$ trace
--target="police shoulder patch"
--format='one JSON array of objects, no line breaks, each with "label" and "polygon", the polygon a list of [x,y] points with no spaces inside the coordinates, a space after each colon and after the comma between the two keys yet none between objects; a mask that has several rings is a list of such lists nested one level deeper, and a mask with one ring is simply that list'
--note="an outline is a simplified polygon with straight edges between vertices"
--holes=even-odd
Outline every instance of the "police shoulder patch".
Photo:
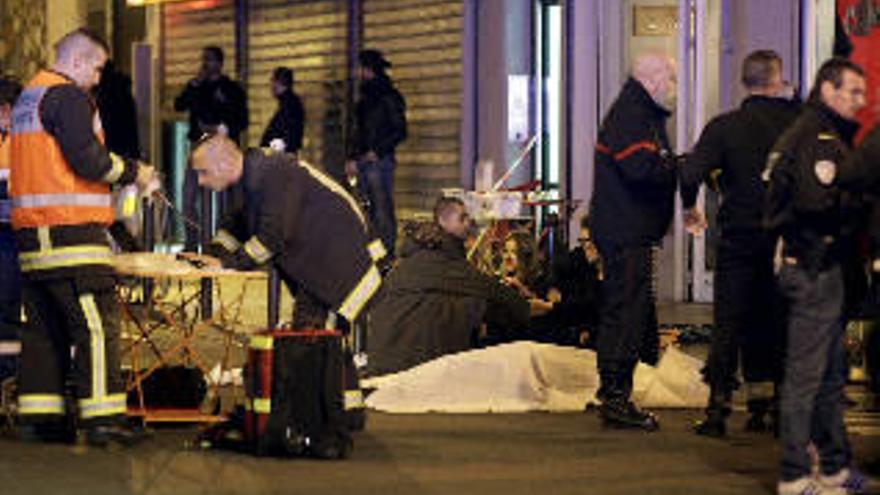
[{"label": "police shoulder patch", "polygon": [[820,160],[814,163],[814,172],[821,185],[828,186],[832,184],[836,176],[837,167],[836,163],[830,160]]}]

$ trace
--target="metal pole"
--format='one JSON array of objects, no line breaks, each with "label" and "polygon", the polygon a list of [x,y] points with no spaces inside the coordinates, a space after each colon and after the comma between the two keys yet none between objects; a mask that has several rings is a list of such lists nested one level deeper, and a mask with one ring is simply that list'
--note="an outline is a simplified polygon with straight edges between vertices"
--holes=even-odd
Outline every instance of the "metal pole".
[{"label": "metal pole", "polygon": [[271,330],[277,327],[279,323],[280,291],[280,277],[278,271],[275,267],[270,267],[268,275],[268,286],[267,293],[268,297],[267,312],[267,328]]},{"label": "metal pole", "polygon": [[[212,194],[210,190],[206,188],[202,188],[201,193],[201,228],[200,237],[201,251],[204,252],[205,248],[210,244],[213,231],[213,213]],[[213,284],[210,278],[201,279],[201,292],[200,297],[201,315],[204,320],[211,318],[213,311],[212,300]]]},{"label": "metal pole", "polygon": [[[154,210],[153,203],[150,198],[144,198],[142,201],[143,222],[142,220],[143,238],[143,246],[145,252],[153,252],[155,245],[155,239]],[[150,306],[152,300],[153,280],[149,278],[143,278],[143,296],[145,305]]]}]

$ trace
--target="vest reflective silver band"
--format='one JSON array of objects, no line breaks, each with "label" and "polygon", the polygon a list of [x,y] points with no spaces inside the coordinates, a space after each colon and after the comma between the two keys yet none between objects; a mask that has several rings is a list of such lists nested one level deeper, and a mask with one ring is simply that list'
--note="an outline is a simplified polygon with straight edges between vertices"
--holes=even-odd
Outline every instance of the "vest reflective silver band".
[{"label": "vest reflective silver band", "polygon": [[13,198],[13,208],[60,207],[66,206],[103,207],[107,207],[111,206],[112,199],[110,194],[99,193],[95,194],[38,194],[17,196]]}]

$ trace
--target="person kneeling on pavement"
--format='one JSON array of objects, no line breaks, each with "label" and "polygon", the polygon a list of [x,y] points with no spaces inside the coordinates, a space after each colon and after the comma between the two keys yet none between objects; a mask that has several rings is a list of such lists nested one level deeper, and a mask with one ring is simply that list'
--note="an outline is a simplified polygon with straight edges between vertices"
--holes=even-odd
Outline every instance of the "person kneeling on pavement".
[{"label": "person kneeling on pavement", "polygon": [[514,289],[503,284],[497,279],[479,271],[466,260],[465,244],[470,228],[470,218],[460,199],[443,197],[438,200],[434,209],[434,221],[412,224],[406,228],[406,237],[397,266],[388,274],[383,288],[370,315],[368,342],[369,357],[367,371],[372,376],[401,371],[444,355],[467,350],[473,347],[483,324],[517,333],[524,331],[528,324],[530,313],[529,302]]}]

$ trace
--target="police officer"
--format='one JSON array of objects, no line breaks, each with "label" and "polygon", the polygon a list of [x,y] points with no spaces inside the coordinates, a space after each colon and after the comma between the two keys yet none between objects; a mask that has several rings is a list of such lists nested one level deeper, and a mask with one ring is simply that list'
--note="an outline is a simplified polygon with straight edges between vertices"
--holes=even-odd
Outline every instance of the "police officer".
[{"label": "police officer", "polygon": [[761,226],[764,186],[760,178],[769,152],[775,141],[797,116],[799,105],[783,97],[785,86],[782,79],[782,62],[776,51],[760,50],[749,54],[743,61],[741,79],[749,95],[736,110],[717,116],[706,125],[697,143],[680,169],[682,205],[685,210],[685,226],[696,234],[705,224],[702,212],[695,206],[698,189],[701,182],[716,179],[723,200],[719,214],[719,237],[714,284],[714,307],[715,325],[704,376],[711,389],[705,420],[697,424],[695,429],[698,434],[722,437],[725,433],[725,419],[730,413],[731,395],[737,384],[736,375],[741,353],[743,373],[747,386],[749,418],[747,429],[757,431],[765,429],[764,416],[771,404],[780,361],[782,329],[779,324],[773,268],[774,241]]},{"label": "police officer", "polygon": [[643,54],[637,58],[632,73],[601,125],[595,152],[595,184],[591,208],[591,229],[605,268],[597,348],[601,386],[598,394],[601,404],[599,414],[608,425],[653,430],[659,426],[653,415],[638,408],[630,401],[634,369],[639,359],[653,364],[657,361],[659,349],[654,295],[652,288],[652,249],[666,233],[672,217],[677,174],[665,126],[670,113],[667,109],[675,90],[675,63],[667,57],[659,54]]},{"label": "police officer", "polygon": [[[840,168],[848,166],[853,138],[857,130],[856,112],[865,105],[865,79],[861,67],[847,60],[835,58],[825,62],[819,70],[808,104],[793,125],[774,146],[768,159],[766,175],[769,181],[764,217],[765,226],[783,239],[782,264],[779,274],[779,286],[789,304],[785,368],[781,393],[780,414],[781,472],[777,490],[778,494],[823,493],[845,493],[844,487],[851,484],[854,473],[848,467],[850,456],[843,419],[842,395],[846,374],[843,341],[844,280],[842,266],[845,238],[853,227],[848,224],[859,204],[837,179]],[[815,480],[811,475],[811,462],[806,447],[814,443],[820,458],[820,474]]]},{"label": "police officer", "polygon": [[153,168],[110,154],[104,146],[100,120],[88,92],[98,81],[109,50],[101,40],[83,29],[66,34],[55,46],[56,56],[52,70],[41,70],[26,86],[14,106],[11,142],[11,194],[13,205],[11,218],[24,281],[23,293],[27,322],[23,332],[18,412],[26,428],[22,431],[24,438],[55,440],[65,437],[65,378],[71,368],[78,412],[89,442],[96,445],[134,441],[137,436],[123,426],[126,401],[120,370],[118,343],[118,320],[107,228],[115,217],[111,202],[111,185],[135,183],[144,188],[153,179]]}]

